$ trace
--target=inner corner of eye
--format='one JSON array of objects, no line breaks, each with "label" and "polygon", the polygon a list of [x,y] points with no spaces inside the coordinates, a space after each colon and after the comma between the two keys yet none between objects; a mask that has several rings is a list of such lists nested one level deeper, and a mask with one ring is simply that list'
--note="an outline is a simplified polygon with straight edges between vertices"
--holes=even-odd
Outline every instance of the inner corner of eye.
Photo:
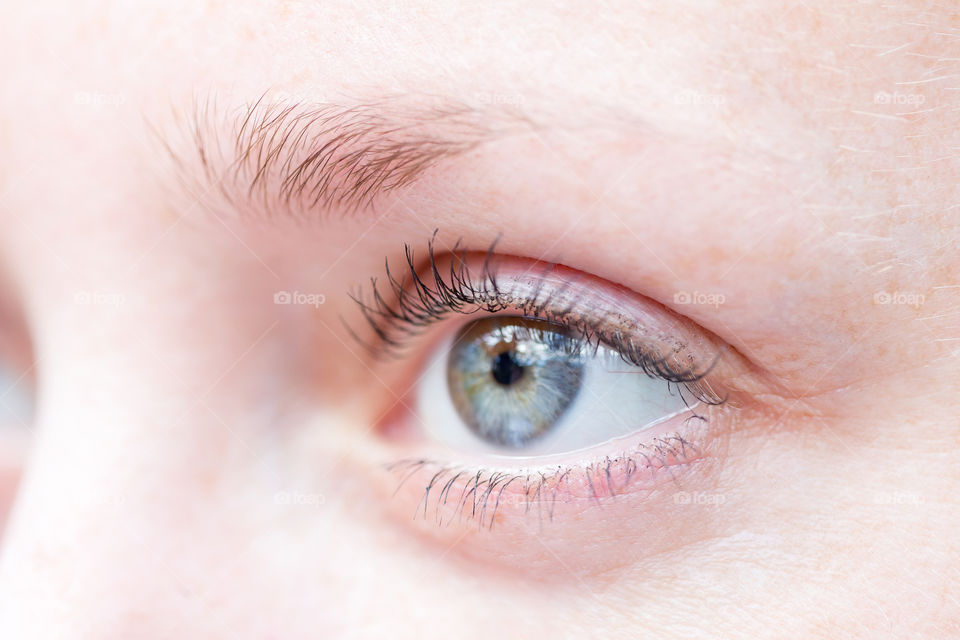
[{"label": "inner corner of eye", "polygon": [[500,315],[476,319],[464,325],[437,350],[427,366],[417,390],[417,412],[421,428],[431,440],[468,454],[525,457],[568,453],[586,449],[661,423],[688,410],[689,404],[672,382],[625,358],[612,347],[601,346],[559,323],[519,316]]}]

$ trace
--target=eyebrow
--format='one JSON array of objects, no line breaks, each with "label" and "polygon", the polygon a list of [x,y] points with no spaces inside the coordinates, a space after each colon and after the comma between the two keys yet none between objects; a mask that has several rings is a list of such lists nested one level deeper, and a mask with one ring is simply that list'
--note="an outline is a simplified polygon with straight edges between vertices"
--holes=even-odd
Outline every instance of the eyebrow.
[{"label": "eyebrow", "polygon": [[172,131],[152,128],[172,161],[177,178],[188,193],[210,205],[219,196],[233,208],[252,208],[269,215],[279,209],[294,213],[321,210],[352,211],[368,207],[384,194],[410,185],[440,161],[466,153],[484,143],[521,130],[531,130],[532,124],[526,115],[513,108],[495,108],[421,95],[390,96],[371,101],[345,104],[269,101],[264,94],[254,102],[227,110],[219,106],[214,96],[195,101],[187,115],[175,110]]}]

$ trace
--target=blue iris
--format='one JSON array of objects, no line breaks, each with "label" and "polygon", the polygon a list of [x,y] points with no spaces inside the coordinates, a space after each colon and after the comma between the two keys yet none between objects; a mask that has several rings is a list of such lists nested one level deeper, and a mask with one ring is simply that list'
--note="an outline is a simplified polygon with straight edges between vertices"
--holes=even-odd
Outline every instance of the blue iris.
[{"label": "blue iris", "polygon": [[474,433],[487,442],[509,448],[520,448],[550,433],[576,398],[583,384],[585,362],[578,341],[568,335],[562,327],[552,323],[518,317],[491,317],[468,324],[458,335],[447,361],[447,381],[454,405],[463,420]]}]

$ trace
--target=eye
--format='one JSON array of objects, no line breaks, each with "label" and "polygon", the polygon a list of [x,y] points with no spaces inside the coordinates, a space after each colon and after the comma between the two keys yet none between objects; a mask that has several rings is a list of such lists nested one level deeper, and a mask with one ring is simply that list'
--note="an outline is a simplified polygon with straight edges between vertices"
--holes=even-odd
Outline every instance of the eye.
[{"label": "eye", "polygon": [[385,281],[371,280],[371,291],[353,296],[372,331],[373,340],[365,343],[387,368],[382,379],[393,380],[395,401],[378,431],[394,452],[385,466],[395,479],[393,501],[442,523],[472,518],[489,527],[504,508],[518,515],[543,511],[545,502],[551,518],[559,504],[650,493],[677,481],[679,472],[691,473],[727,421],[711,422],[729,397],[725,380],[735,380],[747,370],[724,359],[725,345],[693,322],[630,290],[568,267],[497,254],[492,246],[485,256],[457,248],[439,257],[429,243],[425,262],[406,247],[406,267],[398,273],[387,263]]},{"label": "eye", "polygon": [[627,362],[616,350],[601,344],[592,345],[560,324],[516,316],[497,316],[469,322],[438,351],[420,384],[417,401],[425,428],[433,437],[463,451],[487,450],[500,455],[544,455],[565,453],[594,446],[651,426],[689,410],[690,398],[684,398],[677,385],[647,374],[642,367]]}]

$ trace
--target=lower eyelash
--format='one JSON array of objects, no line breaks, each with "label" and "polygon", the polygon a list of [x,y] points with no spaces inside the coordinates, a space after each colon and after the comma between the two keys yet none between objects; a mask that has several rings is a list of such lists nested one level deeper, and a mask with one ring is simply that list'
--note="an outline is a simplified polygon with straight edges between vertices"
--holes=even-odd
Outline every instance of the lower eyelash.
[{"label": "lower eyelash", "polygon": [[585,466],[558,467],[542,471],[523,471],[513,472],[445,465],[429,460],[405,460],[389,465],[387,470],[402,476],[395,494],[415,475],[425,472],[432,474],[422,493],[413,517],[428,520],[432,517],[438,526],[449,525],[454,521],[474,520],[479,528],[493,529],[498,511],[505,505],[522,506],[523,515],[537,514],[542,526],[544,518],[552,520],[557,503],[588,499],[599,504],[601,500],[623,494],[641,484],[651,488],[656,476],[666,473],[673,482],[677,481],[673,471],[693,464],[703,458],[701,450],[679,434],[657,438],[617,457],[607,457]]}]

